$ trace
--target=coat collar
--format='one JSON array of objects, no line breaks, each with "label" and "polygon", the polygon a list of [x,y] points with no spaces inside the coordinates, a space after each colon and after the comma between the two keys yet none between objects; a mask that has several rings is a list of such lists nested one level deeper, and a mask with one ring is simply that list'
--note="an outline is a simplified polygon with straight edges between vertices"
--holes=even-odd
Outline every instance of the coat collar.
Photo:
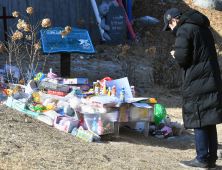
[{"label": "coat collar", "polygon": [[199,12],[195,10],[192,10],[188,12],[183,14],[175,27],[172,31],[171,33],[172,33],[175,37],[178,30],[179,27],[184,24],[184,23],[189,17],[195,13]]}]

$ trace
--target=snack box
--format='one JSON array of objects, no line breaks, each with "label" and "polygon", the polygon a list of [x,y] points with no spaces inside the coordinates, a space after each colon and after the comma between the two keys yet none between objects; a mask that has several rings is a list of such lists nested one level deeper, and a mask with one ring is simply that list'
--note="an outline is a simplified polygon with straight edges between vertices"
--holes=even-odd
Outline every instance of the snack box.
[{"label": "snack box", "polygon": [[53,78],[51,82],[55,84],[63,84],[63,78],[57,77],[58,78]]},{"label": "snack box", "polygon": [[64,131],[68,133],[71,133],[74,128],[78,126],[79,122],[79,120],[74,119],[76,118],[65,116],[67,115],[58,115],[56,116],[55,116],[54,120],[54,124],[53,126],[58,129]]},{"label": "snack box", "polygon": [[88,79],[84,78],[72,78],[68,79],[63,79],[63,84],[88,84]]},{"label": "snack box", "polygon": [[100,140],[101,138],[101,137],[91,131],[87,130],[79,129],[77,135],[76,134],[77,137],[89,142],[96,142]]},{"label": "snack box", "polygon": [[48,90],[47,93],[48,94],[56,95],[60,96],[64,96],[63,97],[67,95],[68,93],[56,91]]},{"label": "snack box", "polygon": [[68,86],[70,87],[70,91],[74,91],[72,90],[77,89],[83,91],[88,91],[89,89],[89,85],[76,85],[74,86]]},{"label": "snack box", "polygon": [[54,91],[64,92],[68,93],[69,91],[69,86],[61,84],[57,84],[45,81],[41,81],[38,85],[38,88],[41,89],[46,89]]}]

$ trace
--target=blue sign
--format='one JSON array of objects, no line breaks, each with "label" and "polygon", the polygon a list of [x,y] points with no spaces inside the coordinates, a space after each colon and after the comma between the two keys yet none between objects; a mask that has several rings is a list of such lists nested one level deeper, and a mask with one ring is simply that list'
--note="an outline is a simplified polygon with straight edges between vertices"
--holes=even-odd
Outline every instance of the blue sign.
[{"label": "blue sign", "polygon": [[94,54],[95,52],[90,36],[88,32],[88,31],[80,29],[72,28],[72,32],[68,33],[64,38],[62,38],[61,31],[65,30],[65,28],[64,28],[54,27],[56,28],[52,28],[44,29],[40,30],[40,34],[42,38],[42,49],[43,53],[77,53]]}]

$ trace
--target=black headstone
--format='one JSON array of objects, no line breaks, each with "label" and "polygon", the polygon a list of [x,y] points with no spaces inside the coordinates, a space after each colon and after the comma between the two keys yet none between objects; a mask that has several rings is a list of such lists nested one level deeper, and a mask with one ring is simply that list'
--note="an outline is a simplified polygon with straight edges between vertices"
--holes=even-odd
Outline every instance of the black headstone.
[{"label": "black headstone", "polygon": [[124,36],[126,35],[127,24],[126,19],[126,15],[124,10],[122,6],[119,5],[118,7],[114,6],[112,6],[110,7],[108,12],[106,16],[106,24],[110,26],[110,30],[106,32],[110,35],[111,41],[120,41],[124,40]]}]

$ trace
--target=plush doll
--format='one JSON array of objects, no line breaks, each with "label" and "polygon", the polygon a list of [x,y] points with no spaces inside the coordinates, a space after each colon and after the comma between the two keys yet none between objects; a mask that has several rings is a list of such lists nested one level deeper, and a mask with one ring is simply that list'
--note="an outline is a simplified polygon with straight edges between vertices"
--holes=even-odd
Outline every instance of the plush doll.
[{"label": "plush doll", "polygon": [[64,105],[64,113],[68,115],[69,116],[73,116],[74,114],[74,112],[71,107],[66,105],[65,107]]},{"label": "plush doll", "polygon": [[184,127],[183,123],[173,122],[171,122],[168,127],[172,128],[173,134],[175,136],[180,136],[184,129]]},{"label": "plush doll", "polygon": [[109,7],[113,5],[118,7],[119,6],[118,2],[114,1],[111,1],[108,5],[104,0],[103,3],[100,5],[98,11],[99,9],[99,14],[101,15],[99,15],[101,18],[101,23],[100,25],[103,30],[104,30],[103,37],[106,40],[111,40],[111,39],[107,32],[108,31],[110,30],[110,26],[108,25],[106,25],[106,21],[105,17],[107,14],[109,10]]},{"label": "plush doll", "polygon": [[171,118],[168,117],[166,118],[161,121],[160,121],[156,127],[157,130],[161,130],[164,126],[169,126],[170,122],[171,122]]}]

